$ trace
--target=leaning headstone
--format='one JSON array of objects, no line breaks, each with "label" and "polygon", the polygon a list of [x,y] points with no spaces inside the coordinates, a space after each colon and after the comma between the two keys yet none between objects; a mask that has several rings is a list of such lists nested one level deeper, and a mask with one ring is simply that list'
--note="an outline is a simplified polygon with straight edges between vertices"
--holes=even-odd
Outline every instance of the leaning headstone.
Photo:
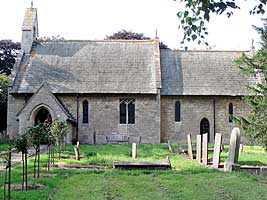
[{"label": "leaning headstone", "polygon": [[134,158],[134,160],[137,156],[137,147],[136,143],[132,143],[132,158]]},{"label": "leaning headstone", "polygon": [[188,147],[188,154],[189,158],[193,160],[193,155],[192,144],[191,135],[189,134],[187,135]]},{"label": "leaning headstone", "polygon": [[196,159],[200,164],[201,162],[201,135],[197,135],[197,144],[196,155]]},{"label": "leaning headstone", "polygon": [[242,144],[240,144],[240,148],[239,152],[243,152],[244,148],[244,145]]},{"label": "leaning headstone", "polygon": [[218,133],[216,133],[215,138],[214,148],[213,157],[213,166],[214,168],[218,168],[219,167],[220,159],[221,146],[222,140],[222,134]]},{"label": "leaning headstone", "polygon": [[171,153],[173,153],[173,149],[171,145],[170,140],[168,140],[168,148]]},{"label": "leaning headstone", "polygon": [[224,167],[224,171],[232,171],[234,167],[235,168],[239,168],[240,166],[238,164],[239,149],[240,145],[240,129],[238,128],[233,128],[231,135],[230,141],[229,154],[227,162],[226,162]]},{"label": "leaning headstone", "polygon": [[202,164],[207,165],[208,165],[208,135],[207,133],[202,135],[203,139],[202,146]]}]

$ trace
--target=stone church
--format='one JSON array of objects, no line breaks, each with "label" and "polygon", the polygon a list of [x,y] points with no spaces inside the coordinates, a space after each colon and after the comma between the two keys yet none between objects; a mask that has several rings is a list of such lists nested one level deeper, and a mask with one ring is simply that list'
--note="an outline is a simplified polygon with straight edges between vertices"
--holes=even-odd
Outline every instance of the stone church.
[{"label": "stone church", "polygon": [[242,52],[236,51],[184,51],[165,49],[159,49],[159,43],[158,39],[152,40],[135,41],[127,40],[82,40],[44,41],[38,40],[38,32],[37,9],[29,8],[26,12],[22,27],[21,51],[18,57],[10,78],[8,101],[8,133],[11,137],[17,134],[23,134],[26,128],[48,119],[52,120],[59,118],[66,120],[68,127],[67,143],[78,140],[82,143],[105,143],[108,135],[115,133],[128,135],[131,141],[136,141],[141,137],[143,143],[157,143],[164,142],[169,139],[173,142],[186,142],[186,134],[195,135],[201,133],[209,133],[209,141],[213,142],[215,133],[223,133],[224,142],[229,141],[229,134],[234,124],[231,115],[245,115],[249,110],[241,99],[248,94],[246,87],[249,81],[241,75],[239,69],[233,65],[233,60],[240,56]]}]

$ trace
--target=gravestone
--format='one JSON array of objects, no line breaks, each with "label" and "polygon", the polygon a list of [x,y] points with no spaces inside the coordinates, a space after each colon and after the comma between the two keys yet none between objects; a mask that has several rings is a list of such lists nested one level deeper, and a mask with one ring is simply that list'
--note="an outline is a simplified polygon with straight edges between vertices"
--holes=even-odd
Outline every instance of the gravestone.
[{"label": "gravestone", "polygon": [[231,135],[230,142],[229,150],[229,154],[228,159],[224,166],[224,171],[231,171],[235,168],[240,168],[240,165],[238,163],[239,150],[240,144],[240,129],[238,128],[233,128]]},{"label": "gravestone", "polygon": [[201,135],[197,135],[197,144],[196,155],[196,159],[200,164],[201,162]]},{"label": "gravestone", "polygon": [[187,135],[188,147],[188,154],[189,158],[193,160],[193,155],[192,144],[191,135],[189,134]]},{"label": "gravestone", "polygon": [[213,159],[213,166],[214,168],[218,168],[219,167],[220,159],[221,146],[222,138],[222,134],[218,133],[216,133],[215,138],[214,148]]},{"label": "gravestone", "polygon": [[243,152],[244,149],[244,145],[242,144],[240,144],[240,150],[238,151]]},{"label": "gravestone", "polygon": [[207,165],[208,165],[208,135],[207,133],[202,135],[203,139],[202,146],[202,164]]},{"label": "gravestone", "polygon": [[171,153],[173,153],[173,150],[169,139],[168,142],[168,148]]},{"label": "gravestone", "polygon": [[137,147],[136,143],[132,143],[132,158],[134,158],[134,160],[137,156]]},{"label": "gravestone", "polygon": [[76,146],[74,147],[75,155],[75,160],[80,160],[79,147],[79,141],[78,141]]}]

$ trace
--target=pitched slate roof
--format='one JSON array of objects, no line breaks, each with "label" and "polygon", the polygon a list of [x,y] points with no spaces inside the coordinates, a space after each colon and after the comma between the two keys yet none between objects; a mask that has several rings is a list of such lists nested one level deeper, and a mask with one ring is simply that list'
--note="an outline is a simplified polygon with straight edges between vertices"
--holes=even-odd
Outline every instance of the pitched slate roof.
[{"label": "pitched slate roof", "polygon": [[112,93],[157,94],[157,89],[161,87],[160,69],[159,45],[157,40],[135,41],[130,41],[121,40],[117,41],[60,41],[38,42],[34,45],[30,56],[24,55],[16,76],[13,82],[13,87],[10,93],[34,93],[44,81],[49,85],[53,93]]},{"label": "pitched slate roof", "polygon": [[233,63],[234,59],[240,56],[242,52],[232,51],[187,51],[161,50],[161,64],[162,86],[161,95],[229,95],[231,96],[248,95],[247,87],[248,83],[248,79],[244,78],[237,67]]}]

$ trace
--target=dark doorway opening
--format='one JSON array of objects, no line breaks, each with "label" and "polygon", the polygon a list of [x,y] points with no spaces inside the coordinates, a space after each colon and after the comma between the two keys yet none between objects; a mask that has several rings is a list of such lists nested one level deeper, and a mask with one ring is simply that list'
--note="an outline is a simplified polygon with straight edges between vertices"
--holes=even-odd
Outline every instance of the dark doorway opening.
[{"label": "dark doorway opening", "polygon": [[47,109],[43,108],[41,108],[36,114],[34,120],[34,125],[36,125],[40,123],[46,123],[50,124],[52,123],[52,119],[51,115]]},{"label": "dark doorway opening", "polygon": [[200,123],[200,134],[201,136],[206,133],[208,133],[208,142],[210,142],[210,126],[209,122],[207,118],[203,118]]}]

